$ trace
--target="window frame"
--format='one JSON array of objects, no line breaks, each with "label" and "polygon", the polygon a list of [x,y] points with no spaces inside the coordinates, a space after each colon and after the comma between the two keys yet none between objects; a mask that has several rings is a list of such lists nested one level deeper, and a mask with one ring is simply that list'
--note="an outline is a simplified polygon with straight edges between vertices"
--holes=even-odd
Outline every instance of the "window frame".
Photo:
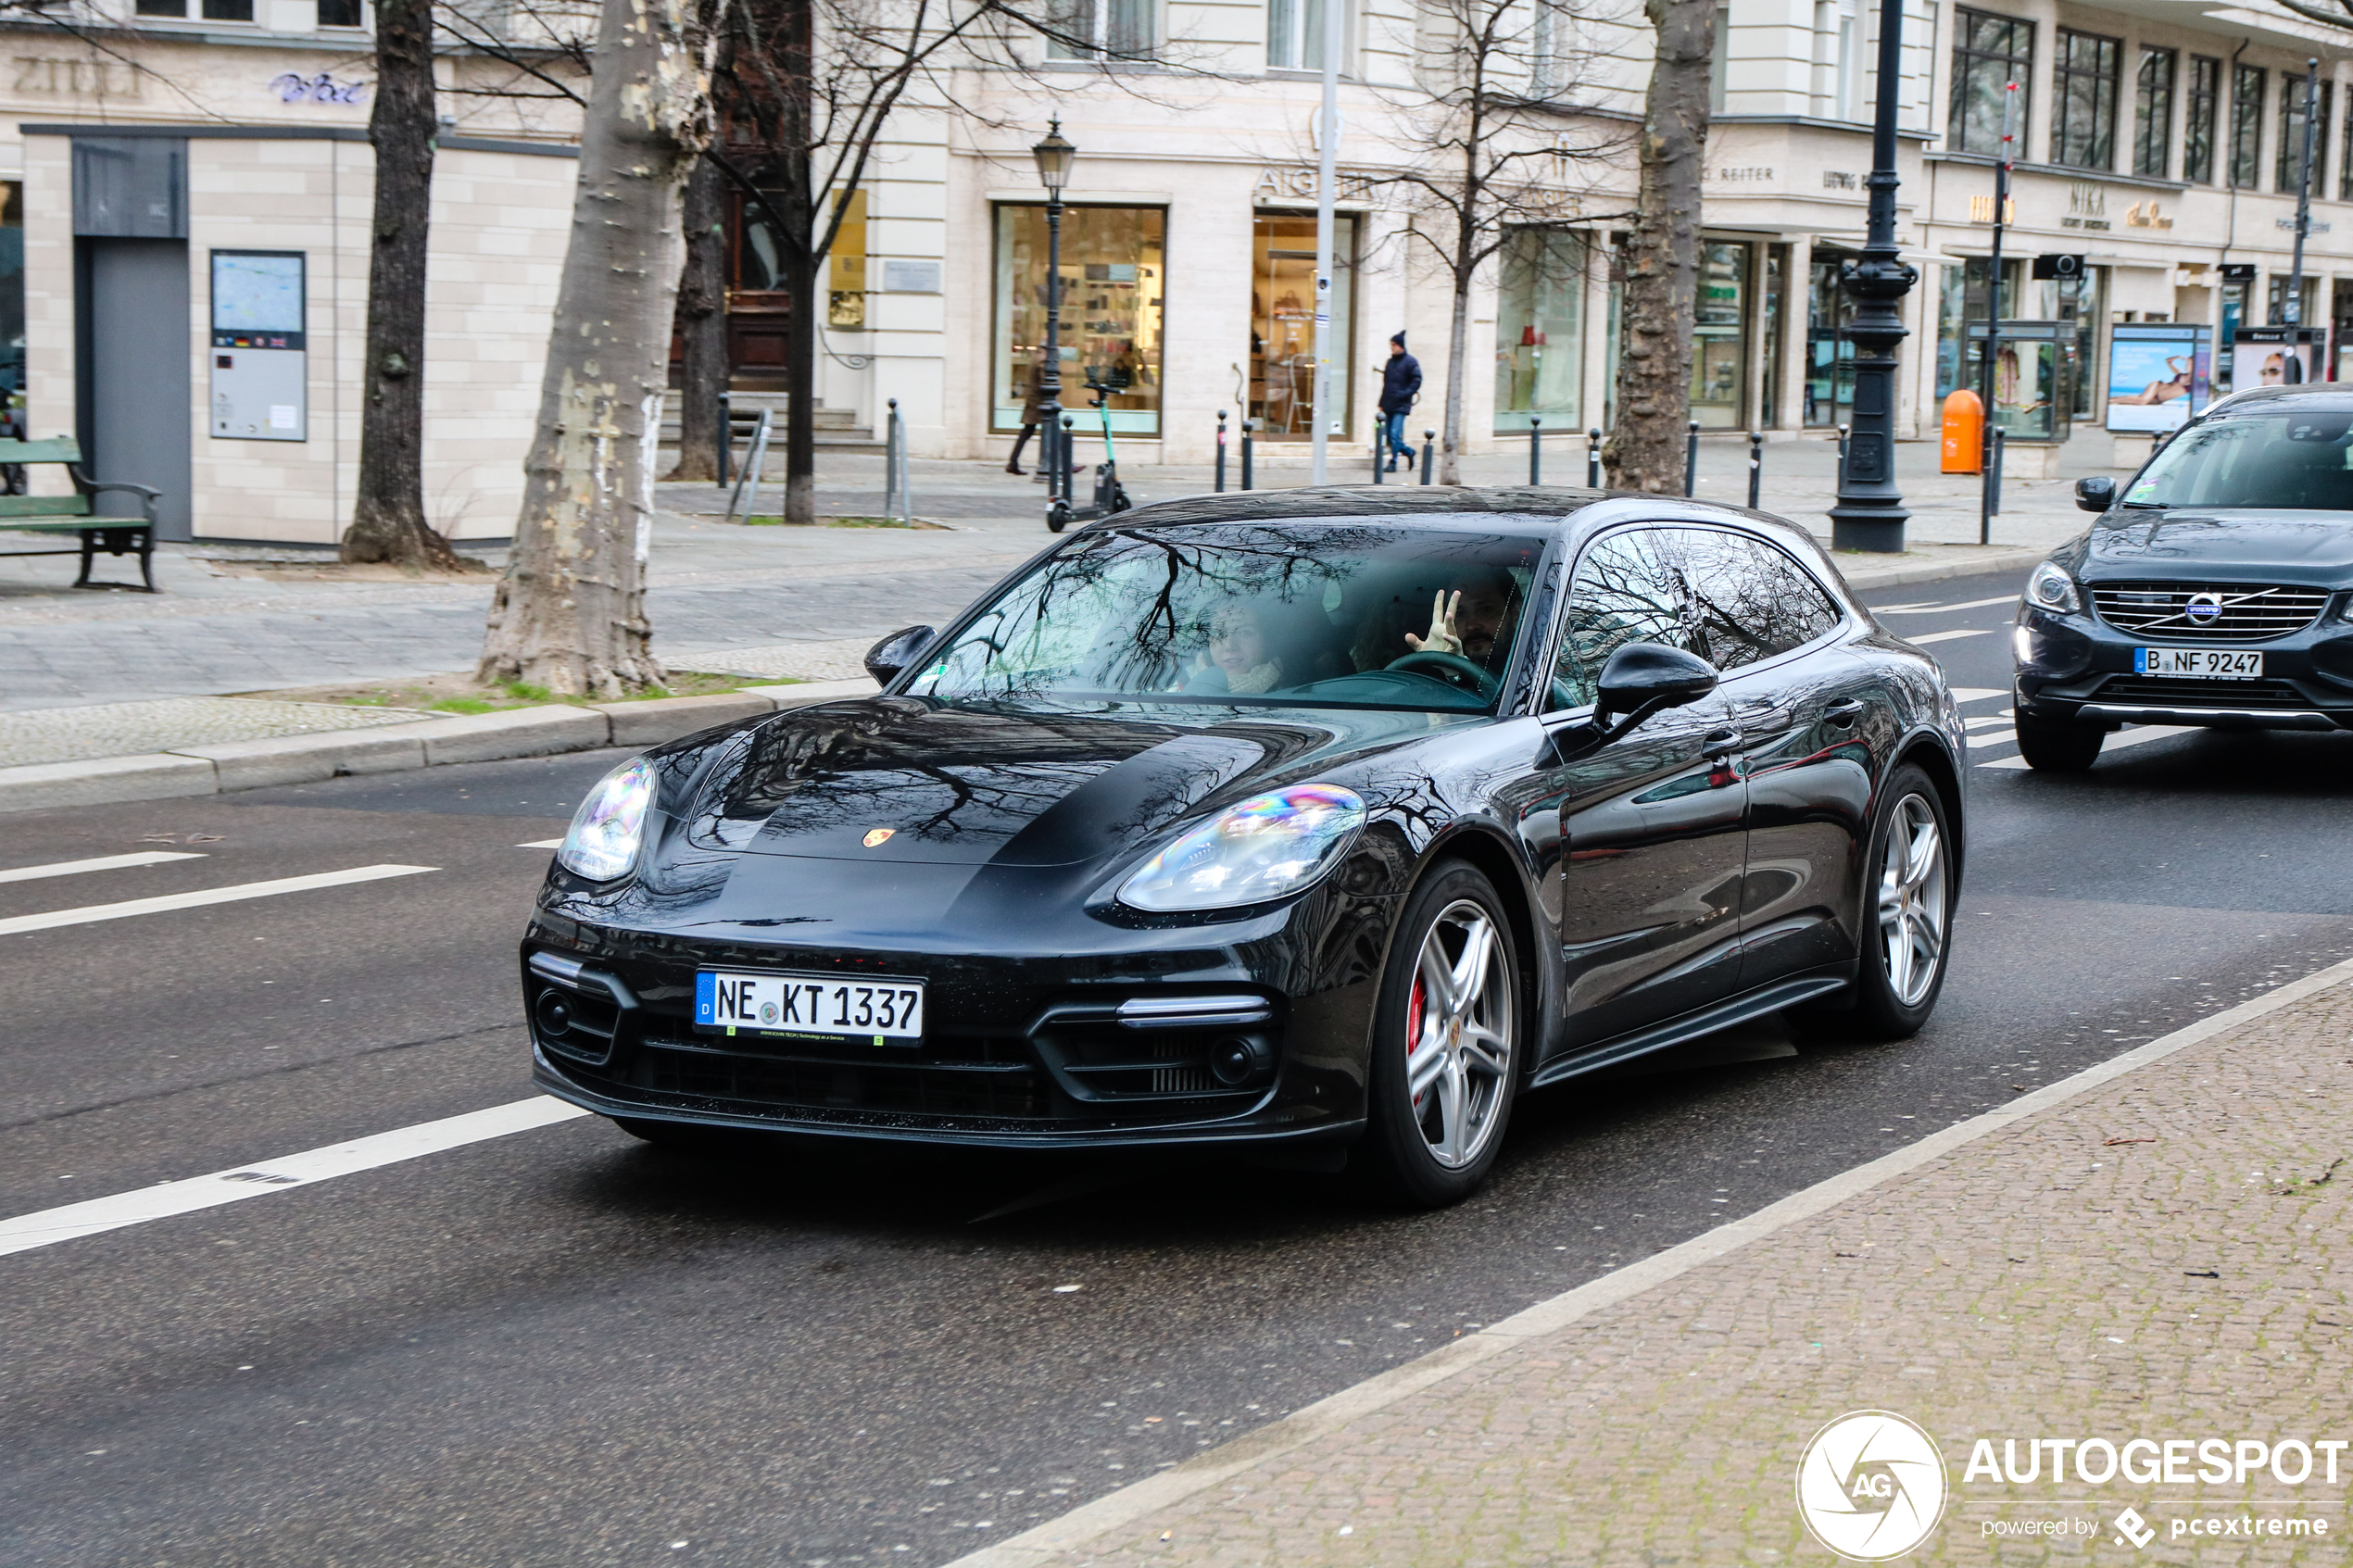
[{"label": "window frame", "polygon": [[[2255,190],[2260,188],[2261,141],[2270,75],[2269,68],[2242,64],[2236,66],[2232,82],[2229,118],[2230,137],[2224,183],[2228,188]],[[2246,90],[2251,82],[2254,90],[2251,96]]]},{"label": "window frame", "polygon": [[[2031,97],[2037,25],[2033,19],[1957,6],[1953,44],[1951,88],[1947,114],[1947,143],[1955,151],[2001,156],[1999,116],[1986,131],[1991,144],[1978,146],[1970,135],[1967,110],[1977,61],[2002,65],[2002,86],[2013,81],[2020,84],[2016,146],[2024,146],[2031,129]],[[2023,37],[2022,53],[2014,46],[2003,54],[1976,48],[1971,41],[1976,23],[2001,23],[2011,41]]]},{"label": "window frame", "polygon": [[[2283,90],[2278,111],[2278,144],[2274,152],[2274,194],[2295,194],[2297,187],[2293,166],[2300,161],[2302,148],[2303,85],[2307,72],[2282,72]],[[2313,181],[2315,196],[2323,196],[2333,108],[2333,80],[2321,75],[2315,98],[2317,123],[2315,128]]]},{"label": "window frame", "polygon": [[1113,11],[1123,0],[1052,0],[1049,20],[1075,35],[1077,30],[1051,13],[1084,9],[1088,13],[1090,42],[1080,47],[1083,52],[1072,52],[1052,36],[1047,36],[1042,55],[1049,63],[1089,63],[1108,60],[1125,63],[1148,63],[1156,56],[1163,34],[1163,19],[1159,0],[1124,0],[1141,8],[1145,18],[1145,38],[1140,47],[1125,51],[1113,48],[1105,41],[1111,33]]},{"label": "window frame", "polygon": [[[2123,40],[2064,26],[2056,29],[2053,68],[2054,114],[2048,150],[2052,165],[2113,173]],[[2078,125],[2074,110],[2080,100],[2091,111],[2089,127]],[[2091,65],[2078,64],[2079,45],[2090,45]],[[2088,91],[2079,98],[2078,84],[2088,84]]]},{"label": "window frame", "polygon": [[[2179,78],[2179,50],[2143,43],[2135,76],[2135,114],[2133,172],[2141,177],[2168,179],[2171,171],[2171,138]],[[2161,82],[2152,82],[2153,67],[2162,65]]]},{"label": "window frame", "polygon": [[2221,122],[2222,58],[2194,54],[2190,56],[2190,73],[2183,93],[2184,112],[2183,179],[2186,183],[2213,185]]}]

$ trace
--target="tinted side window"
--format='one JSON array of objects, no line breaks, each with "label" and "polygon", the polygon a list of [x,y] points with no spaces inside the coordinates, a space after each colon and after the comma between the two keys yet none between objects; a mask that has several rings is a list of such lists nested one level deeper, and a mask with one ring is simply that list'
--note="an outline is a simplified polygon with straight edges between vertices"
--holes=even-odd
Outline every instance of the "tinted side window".
[{"label": "tinted side window", "polygon": [[1842,611],[1819,585],[1793,558],[1767,542],[1743,534],[1714,530],[1675,530],[1672,547],[1688,586],[1698,640],[1693,649],[1726,672],[1785,653],[1829,633],[1842,621]]},{"label": "tinted side window", "polygon": [[1556,661],[1548,711],[1581,707],[1595,701],[1600,671],[1611,653],[1628,642],[1652,642],[1704,653],[1692,637],[1692,608],[1669,530],[1639,529],[1608,535],[1591,546],[1579,560],[1570,589],[1564,637]]}]

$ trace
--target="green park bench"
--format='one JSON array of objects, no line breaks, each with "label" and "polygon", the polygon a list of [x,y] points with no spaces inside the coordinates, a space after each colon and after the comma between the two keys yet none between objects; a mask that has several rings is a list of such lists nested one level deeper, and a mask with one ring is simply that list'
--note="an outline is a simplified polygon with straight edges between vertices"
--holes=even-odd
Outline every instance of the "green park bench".
[{"label": "green park bench", "polygon": [[[94,555],[101,550],[110,556],[137,555],[146,592],[157,592],[151,563],[158,490],[133,483],[92,481],[81,469],[82,455],[77,441],[68,436],[29,441],[0,440],[0,465],[57,465],[64,467],[75,486],[73,495],[0,495],[0,529],[45,533],[80,533],[77,548],[0,551],[0,557],[75,556],[81,557],[81,573],[74,586],[125,586],[90,582]],[[126,491],[140,496],[145,519],[98,517],[94,513],[92,496],[107,491]]]}]

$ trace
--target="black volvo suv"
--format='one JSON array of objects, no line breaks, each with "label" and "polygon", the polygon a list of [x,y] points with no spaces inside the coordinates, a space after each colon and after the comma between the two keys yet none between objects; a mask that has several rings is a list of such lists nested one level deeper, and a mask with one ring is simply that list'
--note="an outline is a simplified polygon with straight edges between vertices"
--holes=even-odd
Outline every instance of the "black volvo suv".
[{"label": "black volvo suv", "polygon": [[2242,729],[2353,730],[2353,386],[2255,388],[2222,400],[2182,430],[2120,490],[2106,476],[2078,481],[2077,505],[2100,518],[2033,570],[2014,629],[2017,734],[2024,759],[2034,769],[2070,771],[2090,768],[2108,735],[2127,721]]}]

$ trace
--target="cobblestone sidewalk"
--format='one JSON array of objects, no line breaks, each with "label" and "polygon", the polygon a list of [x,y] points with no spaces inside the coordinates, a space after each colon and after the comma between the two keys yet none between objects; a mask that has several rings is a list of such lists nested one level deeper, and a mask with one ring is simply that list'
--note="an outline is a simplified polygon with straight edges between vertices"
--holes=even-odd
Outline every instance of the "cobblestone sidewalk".
[{"label": "cobblestone sidewalk", "polygon": [[[1130,1490],[1174,1500],[1144,1512],[1112,1499],[966,1559],[961,1568],[1101,1564],[1682,1565],[1835,1562],[1803,1528],[1794,1499],[1801,1455],[1818,1428],[1848,1411],[1888,1410],[1919,1424],[1940,1447],[1949,1490],[1940,1523],[1905,1561],[1956,1562],[2341,1563],[2352,1558],[2353,1350],[2345,1237],[2353,1138],[2340,1110],[2353,1083],[2353,964],[2184,1032],[2086,1077],[2143,1062],[2092,1086],[2057,1085],[2020,1103],[2045,1106],[1973,1137],[1966,1126],[1931,1138],[1953,1146],[1825,1207],[1690,1268],[1667,1253],[1629,1272],[1677,1273],[1579,1315],[1574,1293],[1490,1332],[1481,1349],[1384,1374],[1337,1419],[1310,1410]],[[2056,1483],[2044,1439],[2104,1438],[2126,1454],[2124,1474]],[[2130,1479],[2174,1457],[2176,1481]]]}]

